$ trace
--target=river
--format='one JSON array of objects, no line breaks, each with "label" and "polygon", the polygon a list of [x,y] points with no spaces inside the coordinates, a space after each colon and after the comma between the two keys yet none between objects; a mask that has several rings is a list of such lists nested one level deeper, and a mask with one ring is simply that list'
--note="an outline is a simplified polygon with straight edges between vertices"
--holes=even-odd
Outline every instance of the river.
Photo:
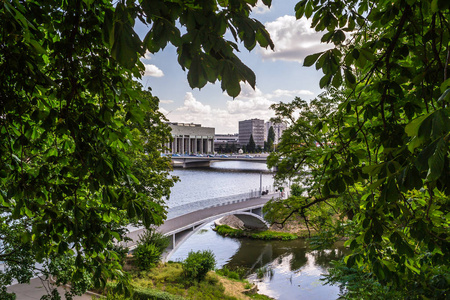
[{"label": "river", "polygon": [[[337,299],[340,291],[338,286],[323,285],[320,279],[330,266],[330,261],[342,257],[347,252],[342,243],[337,243],[331,249],[318,251],[309,249],[304,240],[286,241],[263,241],[223,237],[212,231],[213,223],[209,223],[193,235],[172,254],[171,260],[178,261],[185,259],[190,251],[211,250],[215,255],[217,263],[215,268],[221,268],[225,266],[232,269],[238,267],[245,268],[247,272],[247,278],[258,285],[259,293],[281,300],[302,299]],[[172,174],[179,177],[180,181],[173,187],[171,197],[168,204],[171,208],[189,203],[212,198],[244,193],[250,190],[259,190],[262,183],[263,189],[273,185],[272,175],[263,163],[237,162],[219,162],[211,164],[211,168],[193,169],[175,169]],[[264,274],[262,278],[256,274]]]}]

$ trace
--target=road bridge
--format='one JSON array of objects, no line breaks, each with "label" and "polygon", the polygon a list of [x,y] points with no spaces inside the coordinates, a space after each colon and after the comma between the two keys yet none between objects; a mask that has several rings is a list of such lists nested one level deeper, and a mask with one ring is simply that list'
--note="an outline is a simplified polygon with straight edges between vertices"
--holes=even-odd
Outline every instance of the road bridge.
[{"label": "road bridge", "polygon": [[[207,207],[190,212],[168,219],[160,226],[156,230],[171,238],[170,239],[170,244],[163,255],[163,260],[168,261],[173,251],[177,249],[183,242],[205,224],[219,218],[229,215],[233,215],[240,219],[246,227],[253,229],[268,229],[269,225],[263,218],[262,211],[264,204],[274,197],[278,197],[278,193],[270,193],[260,197],[259,191],[251,198],[244,198],[230,201],[226,203],[217,204],[213,206]],[[130,232],[127,236],[133,240],[123,245],[132,249],[136,246],[140,235],[145,231],[144,227]]]},{"label": "road bridge", "polygon": [[238,155],[226,156],[228,155],[215,156],[209,155],[211,156],[171,156],[173,166],[182,166],[183,168],[202,167],[209,167],[211,162],[226,161],[243,161],[257,163],[267,163],[267,156],[259,156],[255,157],[251,156]]}]

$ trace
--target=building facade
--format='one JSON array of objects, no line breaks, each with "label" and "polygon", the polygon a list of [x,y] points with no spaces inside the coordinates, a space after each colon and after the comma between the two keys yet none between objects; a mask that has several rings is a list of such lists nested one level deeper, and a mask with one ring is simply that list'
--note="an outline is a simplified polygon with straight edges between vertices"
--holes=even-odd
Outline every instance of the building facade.
[{"label": "building facade", "polygon": [[252,134],[256,147],[260,146],[262,149],[264,146],[264,120],[256,119],[249,120],[239,121],[239,135],[238,144],[241,146],[247,145],[250,141],[250,137]]},{"label": "building facade", "polygon": [[167,124],[173,129],[171,133],[173,138],[172,143],[169,143],[165,146],[170,149],[165,153],[192,154],[203,154],[212,153],[214,150],[214,144],[215,128],[209,127],[203,127],[199,124],[187,123],[180,123],[172,122]]},{"label": "building facade", "polygon": [[274,145],[275,143],[275,145],[279,143],[281,139],[283,131],[286,130],[287,126],[285,123],[274,123],[269,121],[265,123],[265,136],[264,134],[265,139],[263,140],[267,141],[268,135],[268,134],[270,127],[273,127],[275,135]]},{"label": "building facade", "polygon": [[233,152],[237,150],[238,140],[238,134],[217,134],[215,135],[214,144],[214,151],[222,153],[223,152]]}]

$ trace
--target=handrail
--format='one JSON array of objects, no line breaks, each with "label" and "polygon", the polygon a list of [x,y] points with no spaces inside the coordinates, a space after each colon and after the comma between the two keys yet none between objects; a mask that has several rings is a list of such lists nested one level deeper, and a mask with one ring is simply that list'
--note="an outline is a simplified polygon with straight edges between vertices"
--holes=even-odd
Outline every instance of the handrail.
[{"label": "handrail", "polygon": [[[259,198],[261,197],[259,189],[255,189],[245,193],[238,194],[208,199],[192,202],[173,207],[168,209],[167,219],[171,219],[185,214],[204,209],[212,207],[225,205],[233,203],[246,201],[252,199]],[[273,186],[267,186],[262,189],[264,191],[268,190],[273,191]]]}]

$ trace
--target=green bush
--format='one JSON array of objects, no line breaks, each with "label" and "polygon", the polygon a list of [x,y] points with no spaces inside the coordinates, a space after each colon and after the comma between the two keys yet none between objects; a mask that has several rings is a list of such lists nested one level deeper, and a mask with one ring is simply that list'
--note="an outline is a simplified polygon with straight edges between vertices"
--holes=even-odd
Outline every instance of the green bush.
[{"label": "green bush", "polygon": [[132,299],[137,300],[183,300],[186,299],[182,297],[177,295],[173,295],[166,292],[147,288],[137,287],[139,288],[134,289]]},{"label": "green bush", "polygon": [[270,231],[269,230],[258,232],[254,232],[246,231],[238,229],[234,229],[227,225],[220,225],[215,228],[216,232],[223,236],[236,237],[248,237],[253,239],[266,240],[293,240],[299,238],[299,236],[290,233]]},{"label": "green bush", "polygon": [[156,246],[160,253],[163,253],[165,249],[169,246],[170,240],[169,238],[165,236],[161,233],[156,231],[153,229],[149,230],[143,232],[145,233],[139,235],[139,244],[152,244]]},{"label": "green bush", "polygon": [[247,270],[246,269],[241,267],[233,268],[233,270],[229,269],[229,268],[225,266],[221,269],[216,270],[216,272],[217,274],[231,279],[238,280],[243,280],[247,272]]},{"label": "green bush", "polygon": [[161,253],[157,246],[156,246],[152,244],[139,244],[135,250],[133,254],[135,258],[135,262],[136,266],[142,270],[147,270],[153,267],[157,264],[160,259],[161,255]]},{"label": "green bush", "polygon": [[191,278],[200,281],[204,279],[209,271],[214,269],[216,263],[214,254],[210,250],[201,251],[195,252],[192,251],[188,253],[188,256],[185,260],[182,265],[183,270],[187,278]]}]

